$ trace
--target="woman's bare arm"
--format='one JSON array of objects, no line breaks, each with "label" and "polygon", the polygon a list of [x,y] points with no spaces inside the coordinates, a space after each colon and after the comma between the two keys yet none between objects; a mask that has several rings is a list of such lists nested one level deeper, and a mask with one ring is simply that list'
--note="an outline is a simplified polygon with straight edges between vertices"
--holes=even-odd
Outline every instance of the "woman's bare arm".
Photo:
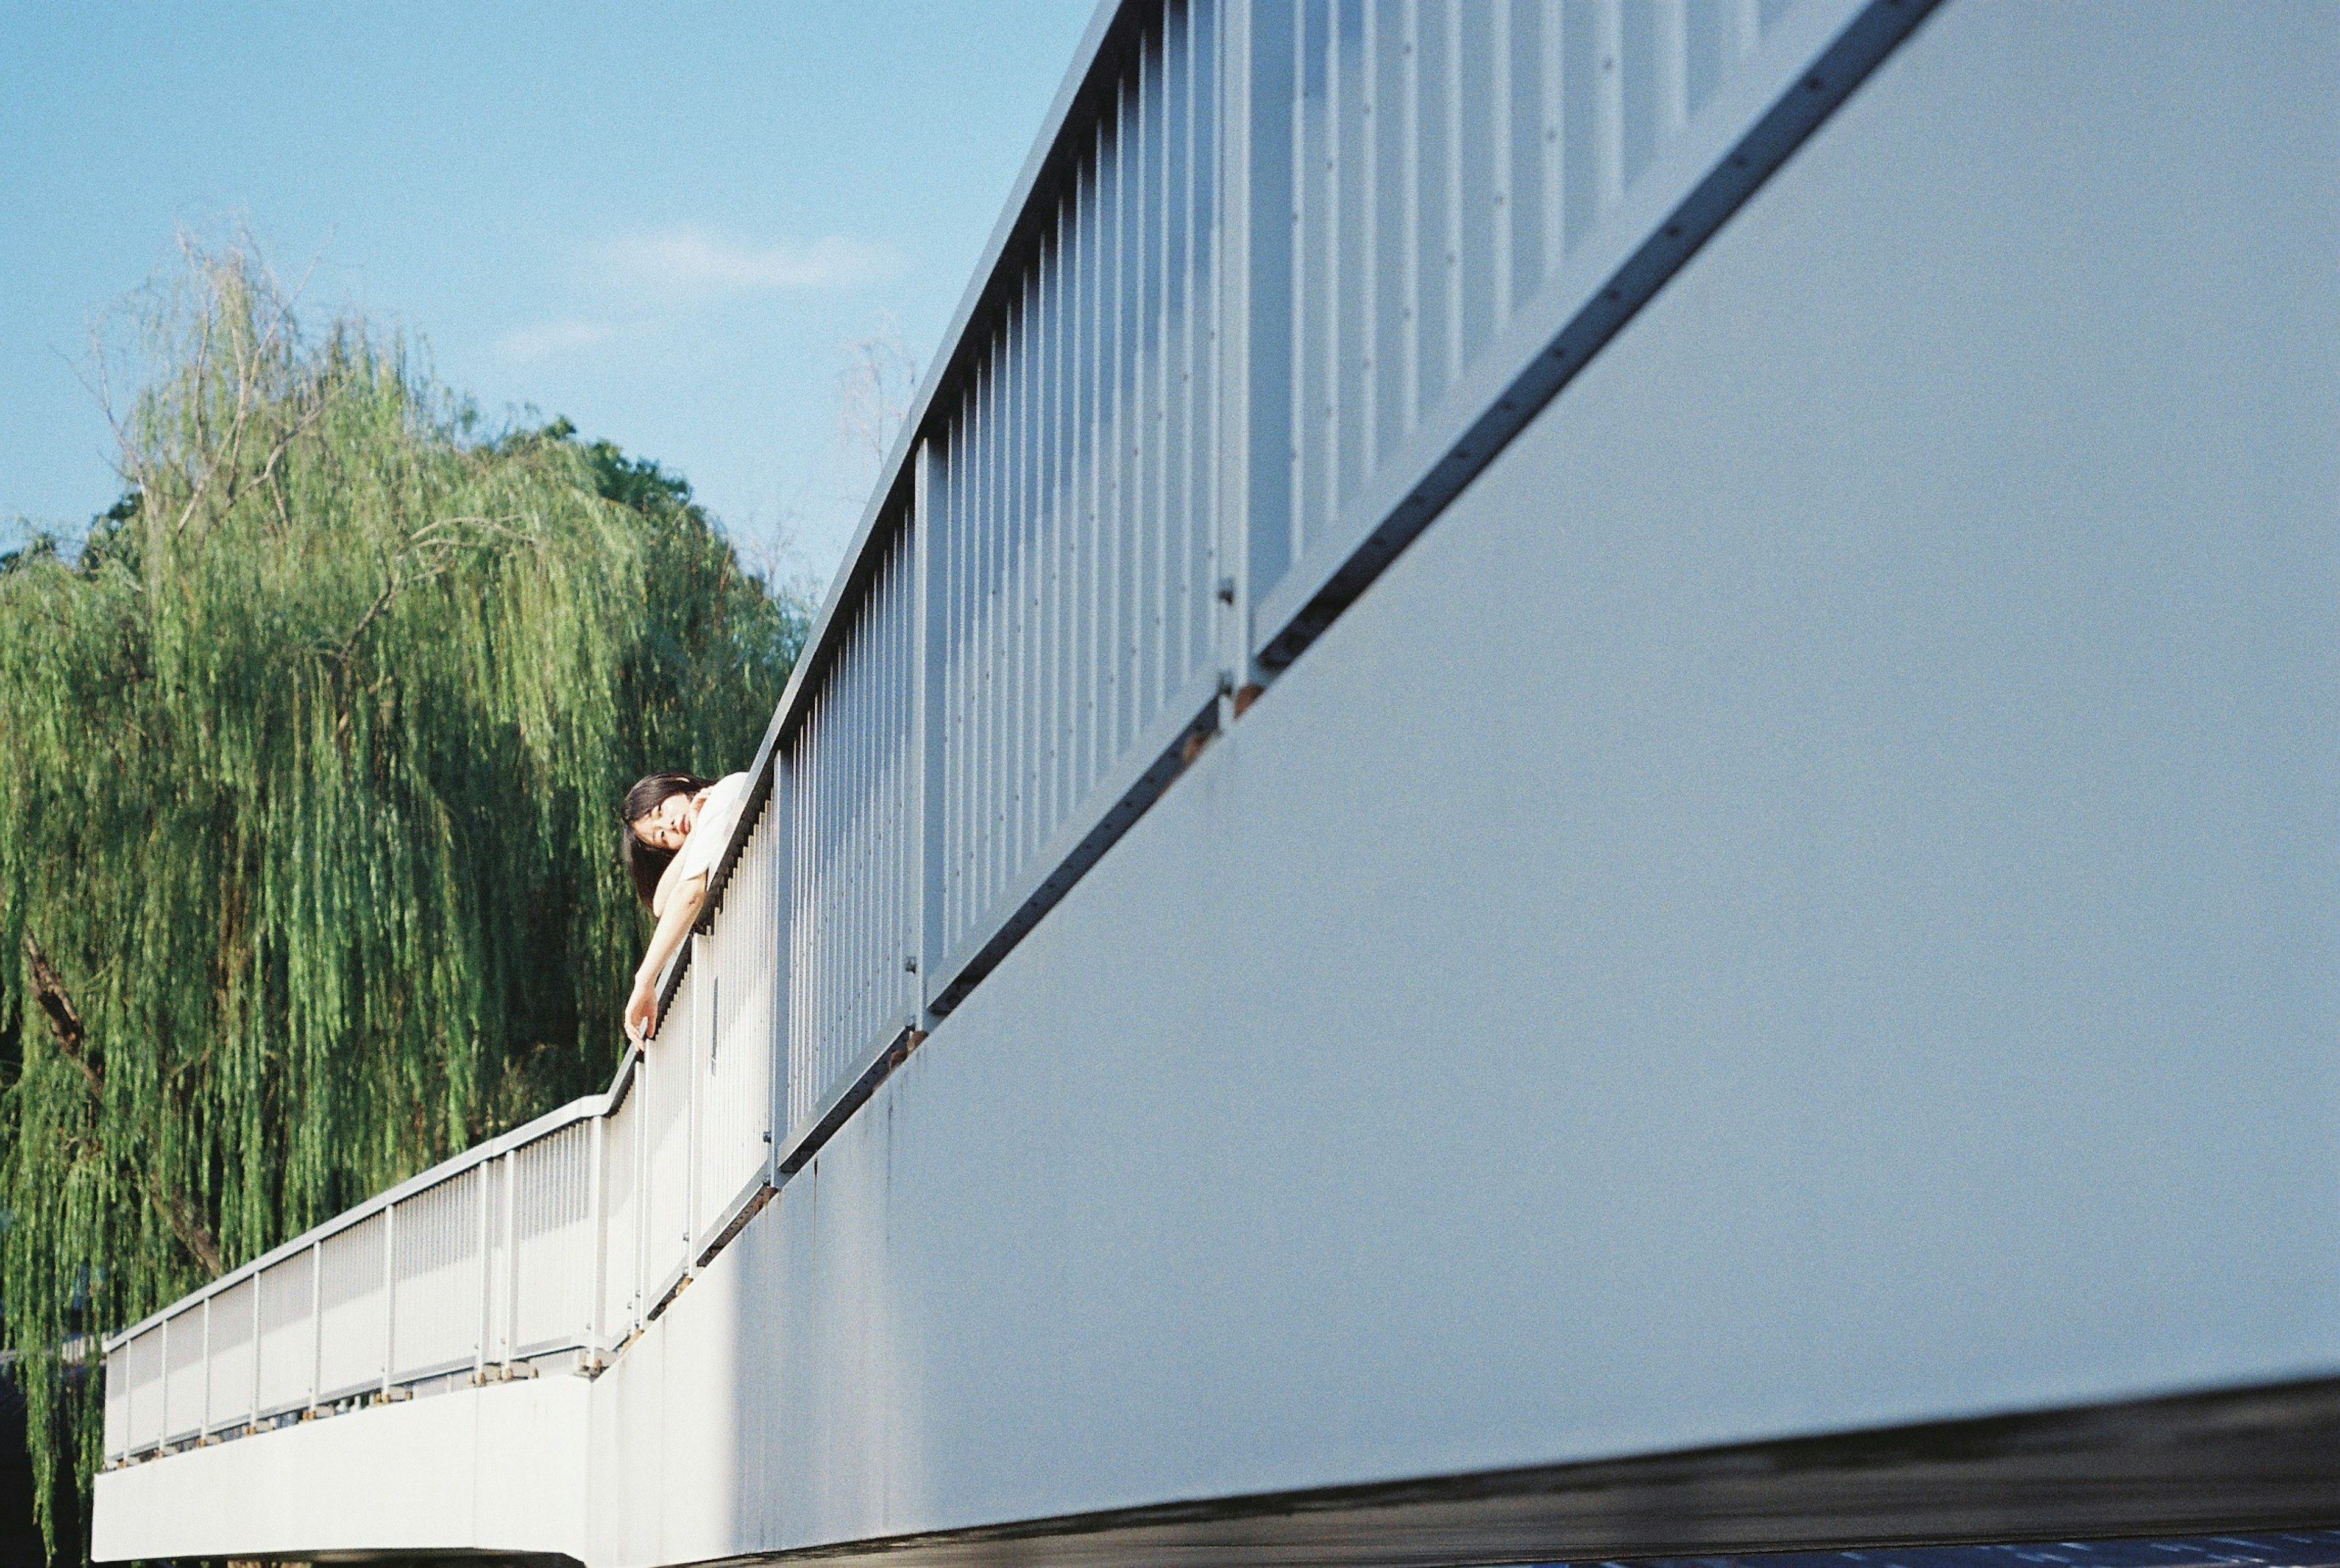
[{"label": "woman's bare arm", "polygon": [[661,892],[661,907],[658,923],[635,977],[623,1018],[629,1037],[638,1044],[646,1041],[655,1022],[658,978],[695,923],[706,894],[706,877],[701,874]]}]

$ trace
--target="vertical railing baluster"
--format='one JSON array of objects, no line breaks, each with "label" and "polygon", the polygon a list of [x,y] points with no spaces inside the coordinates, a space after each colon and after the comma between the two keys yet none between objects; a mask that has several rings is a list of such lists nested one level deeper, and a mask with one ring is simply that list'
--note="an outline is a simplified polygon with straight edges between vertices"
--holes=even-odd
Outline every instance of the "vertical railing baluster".
[{"label": "vertical railing baluster", "polygon": [[311,1298],[309,1316],[312,1342],[306,1408],[313,1412],[317,1406],[322,1391],[322,1364],[323,1346],[322,1293],[322,1257],[321,1239],[311,1246]]},{"label": "vertical railing baluster", "polygon": [[1228,0],[1225,35],[1225,90],[1221,94],[1224,248],[1220,275],[1221,522],[1223,687],[1233,689],[1253,678],[1252,607],[1286,565],[1292,508],[1293,92],[1292,38],[1280,9],[1262,0]]},{"label": "vertical railing baluster", "polygon": [[790,1037],[796,959],[791,944],[794,878],[797,849],[795,782],[784,746],[775,745],[772,757],[770,852],[774,859],[774,880],[768,902],[773,916],[767,935],[773,960],[772,1012],[768,1044],[770,1061],[767,1112],[767,1182],[777,1186],[779,1149],[791,1130],[788,1113],[790,1096]]},{"label": "vertical railing baluster", "polygon": [[1597,15],[1597,54],[1600,60],[1595,124],[1599,221],[1605,219],[1623,200],[1625,173],[1624,166],[1623,0],[1601,0]]},{"label": "vertical railing baluster", "polygon": [[687,1084],[683,1155],[683,1197],[681,1219],[684,1275],[688,1277],[695,1269],[698,1215],[699,1207],[699,1165],[701,1156],[704,1063],[708,1041],[706,998],[710,989],[711,960],[707,938],[694,934],[689,938],[691,964],[696,972],[690,990],[690,1015],[685,1022],[684,1068]]},{"label": "vertical railing baluster", "polygon": [[[1418,424],[1428,403],[1431,358],[1425,324],[1431,284],[1424,240],[1425,193],[1436,173],[1429,167],[1431,131],[1425,115],[1422,0],[1406,0],[1401,20],[1401,170],[1397,177],[1402,188],[1396,220],[1401,231],[1402,279],[1397,285],[1403,301],[1401,430],[1410,432]],[[1435,208],[1434,195],[1429,198],[1429,210]]]},{"label": "vertical railing baluster", "polygon": [[917,805],[910,819],[918,825],[919,908],[916,910],[921,1029],[932,1029],[944,953],[944,710],[940,700],[947,652],[943,619],[947,607],[937,576],[938,551],[945,548],[934,506],[933,455],[930,443],[921,441],[913,457],[912,523],[917,547],[914,566],[917,634],[913,675],[913,785]]},{"label": "vertical railing baluster", "polygon": [[652,1183],[649,1135],[652,1110],[649,1056],[646,1044],[637,1056],[635,1093],[641,1097],[636,1111],[635,1221],[633,1227],[633,1284],[632,1326],[638,1331],[646,1321],[649,1306],[648,1253],[653,1211],[651,1206]]},{"label": "vertical railing baluster", "polygon": [[[1056,259],[1052,235],[1045,231],[1035,243],[1026,286],[1031,320],[1027,345],[1033,365],[1026,416],[1029,424],[1030,563],[1028,567],[1034,636],[1026,725],[1034,849],[1048,843],[1058,820],[1059,800],[1054,789],[1054,713],[1056,686],[1058,620],[1055,609],[1056,500],[1053,469],[1056,459],[1053,408],[1056,380],[1051,364],[1056,347]],[[917,825],[924,819],[915,813],[908,819]]]},{"label": "vertical railing baluster", "polygon": [[160,1337],[158,1394],[160,1411],[156,1431],[156,1445],[158,1449],[165,1445],[171,1431],[170,1368],[170,1345],[173,1319],[165,1315],[156,1330]]},{"label": "vertical railing baluster", "polygon": [[1687,125],[1689,115],[1689,24],[1687,0],[1655,0],[1658,97],[1658,141],[1661,147],[1669,144]]},{"label": "vertical railing baluster", "polygon": [[1175,226],[1177,221],[1175,128],[1171,107],[1180,85],[1170,6],[1164,6],[1164,31],[1149,44],[1141,59],[1142,84],[1151,72],[1145,118],[1149,138],[1149,187],[1148,303],[1153,333],[1150,407],[1146,426],[1148,454],[1141,582],[1145,601],[1140,660],[1144,693],[1141,729],[1161,708],[1172,690],[1168,631],[1171,571],[1169,543],[1171,494],[1169,480],[1174,435],[1169,421],[1172,396]]},{"label": "vertical railing baluster", "polygon": [[263,1403],[263,1367],[262,1335],[264,1320],[262,1309],[264,1292],[264,1272],[255,1270],[252,1284],[253,1307],[250,1401],[247,1425],[257,1425]]},{"label": "vertical railing baluster", "polygon": [[[795,1131],[798,1100],[806,1078],[803,1036],[812,1017],[810,989],[814,959],[808,946],[815,922],[809,911],[812,883],[809,876],[810,843],[808,832],[809,789],[800,777],[798,759],[802,754],[805,732],[801,728],[789,747],[777,749],[775,789],[786,786],[788,796],[788,889],[783,933],[788,975],[783,994],[786,1018],[782,1042],[784,1060],[777,1123],[783,1138]],[[802,724],[809,728],[809,709]]]},{"label": "vertical railing baluster", "polygon": [[[1106,491],[1106,470],[1109,458],[1105,376],[1106,359],[1106,210],[1110,177],[1105,124],[1099,120],[1076,194],[1080,223],[1081,356],[1077,417],[1081,432],[1081,467],[1077,481],[1080,568],[1076,590],[1076,615],[1072,655],[1078,673],[1073,791],[1084,796],[1101,768],[1100,717],[1106,701],[1101,660],[1103,526]],[[981,910],[978,901],[963,894],[957,918],[969,928]],[[955,505],[951,521],[956,528],[960,514]]]},{"label": "vertical railing baluster", "polygon": [[1136,88],[1126,76],[1118,86],[1114,118],[1115,134],[1114,238],[1113,440],[1110,475],[1114,486],[1107,571],[1110,586],[1110,638],[1105,653],[1113,697],[1105,738],[1107,769],[1134,735],[1135,696],[1135,630],[1137,608],[1135,553],[1143,479],[1139,459],[1144,410],[1141,362],[1144,226],[1143,130]]},{"label": "vertical railing baluster", "polygon": [[1474,316],[1482,337],[1507,323],[1513,309],[1514,103],[1514,79],[1511,5],[1496,5],[1485,45],[1472,56],[1484,79],[1469,83],[1469,91],[1487,95],[1478,144],[1479,154],[1487,164],[1485,194],[1492,196],[1492,208],[1482,204],[1476,222],[1487,225],[1480,243],[1485,258],[1472,293],[1486,303]]},{"label": "vertical railing baluster", "polygon": [[1011,500],[1011,579],[1016,597],[1016,642],[1011,685],[1014,716],[1011,730],[1011,832],[1008,839],[1010,881],[1041,843],[1035,783],[1036,773],[1036,680],[1041,630],[1036,595],[1038,508],[1036,485],[1037,455],[1035,408],[1038,378],[1036,276],[1027,271],[1019,292],[1019,303],[1004,340],[1013,356],[1012,400],[1006,412],[1015,429]]},{"label": "vertical railing baluster", "polygon": [[1556,273],[1564,263],[1566,246],[1574,238],[1567,232],[1565,162],[1568,150],[1566,113],[1563,102],[1564,64],[1562,0],[1542,0],[1541,14],[1540,105],[1543,155],[1542,197],[1543,203],[1542,263],[1547,274]]},{"label": "vertical railing baluster", "polygon": [[475,1383],[484,1381],[489,1357],[492,1315],[492,1255],[491,1213],[491,1183],[488,1167],[484,1164],[477,1168],[473,1176],[479,1189],[474,1209],[477,1268],[477,1311],[474,1323],[475,1337],[473,1378]]},{"label": "vertical railing baluster", "polygon": [[619,1101],[614,1094],[609,1106],[592,1119],[589,1137],[587,1215],[590,1259],[587,1270],[589,1285],[583,1324],[585,1341],[584,1363],[590,1370],[601,1365],[605,1331],[605,1299],[608,1256],[608,1122]]},{"label": "vertical railing baluster", "polygon": [[1331,0],[1314,0],[1292,7],[1295,83],[1290,100],[1294,200],[1292,224],[1293,271],[1300,282],[1291,293],[1290,313],[1294,372],[1292,550],[1298,555],[1325,507],[1325,468],[1330,449],[1327,396],[1324,389],[1328,366],[1337,354],[1331,333],[1337,318],[1337,288],[1330,241],[1337,231],[1337,182],[1330,176],[1328,131],[1337,112],[1334,94]]},{"label": "vertical railing baluster", "polygon": [[975,574],[972,585],[977,620],[977,649],[972,716],[975,816],[971,843],[976,849],[972,883],[979,905],[988,903],[998,884],[1000,840],[999,729],[1002,629],[1000,585],[1005,574],[1000,551],[999,453],[1001,422],[996,407],[999,357],[996,351],[987,356],[985,366],[970,394],[971,503],[967,513],[975,548]]},{"label": "vertical railing baluster", "polygon": [[386,1206],[382,1213],[384,1236],[382,1284],[383,1300],[382,1365],[380,1390],[386,1396],[392,1387],[395,1359],[396,1301],[395,1252],[397,1204]]},{"label": "vertical railing baluster", "polygon": [[506,1151],[501,1159],[503,1199],[501,1222],[504,1262],[504,1315],[501,1364],[508,1370],[515,1360],[518,1345],[518,1327],[520,1266],[517,1224],[518,1207],[518,1148]]}]

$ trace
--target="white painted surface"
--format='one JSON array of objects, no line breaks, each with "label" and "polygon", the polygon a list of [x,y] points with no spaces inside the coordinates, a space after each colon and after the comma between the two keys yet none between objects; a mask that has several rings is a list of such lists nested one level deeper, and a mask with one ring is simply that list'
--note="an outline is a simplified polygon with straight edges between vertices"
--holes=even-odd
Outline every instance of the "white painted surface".
[{"label": "white painted surface", "polygon": [[561,1375],[430,1396],[352,1414],[306,1423],[104,1474],[98,1478],[91,1554],[98,1561],[165,1557],[306,1557],[334,1553],[555,1552],[587,1560],[585,1494],[590,1384]]},{"label": "white painted surface", "polygon": [[[738,1381],[743,1551],[1194,1497],[1514,1465],[2271,1378],[2340,1368],[2340,402],[2333,370],[2340,332],[2339,14],[2326,8],[1957,5],[1942,13],[1074,892],[769,1211],[699,1325],[709,1374]],[[699,1399],[645,1359],[615,1376]]]},{"label": "white painted surface", "polygon": [[[1561,1461],[2340,1371],[2340,9],[2055,6],[1948,5],[1103,861],[591,1392],[590,1488],[544,1487],[532,1544],[615,1568],[1165,1501]],[[409,1441],[471,1395],[341,1419],[107,1477],[99,1551],[259,1552],[232,1528],[297,1530],[290,1511],[407,1543],[442,1495],[480,1531],[489,1445]],[[325,1507],[358,1485],[380,1486],[379,1513]]]}]

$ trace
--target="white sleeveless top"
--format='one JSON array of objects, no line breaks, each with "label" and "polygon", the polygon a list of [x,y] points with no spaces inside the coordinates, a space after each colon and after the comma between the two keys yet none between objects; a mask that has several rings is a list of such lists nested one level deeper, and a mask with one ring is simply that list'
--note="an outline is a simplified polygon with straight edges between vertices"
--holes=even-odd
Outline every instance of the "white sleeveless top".
[{"label": "white sleeveless top", "polygon": [[750,775],[744,771],[725,776],[713,784],[690,832],[660,881],[658,902],[662,911],[668,892],[695,877],[710,877],[729,841],[748,796]]}]

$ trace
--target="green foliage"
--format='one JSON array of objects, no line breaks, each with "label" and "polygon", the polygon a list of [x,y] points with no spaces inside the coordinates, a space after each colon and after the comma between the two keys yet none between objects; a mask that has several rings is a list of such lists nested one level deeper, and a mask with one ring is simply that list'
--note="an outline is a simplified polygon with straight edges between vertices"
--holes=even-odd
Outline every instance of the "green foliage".
[{"label": "green foliage", "polygon": [[653,766],[717,772],[746,764],[802,639],[803,605],[766,593],[676,477],[557,424],[486,442],[397,343],[345,321],[312,343],[257,264],[235,254],[199,255],[144,317],[144,390],[121,424],[126,492],[71,556],[40,538],[0,562],[0,1290],[7,1344],[24,1354],[37,1469],[49,1475],[67,1453],[85,1477],[101,1453],[97,1379],[78,1375],[73,1336],[111,1331],[360,1198],[493,1132],[602,1084],[614,1063],[623,986],[645,929],[614,863],[619,791]]}]

